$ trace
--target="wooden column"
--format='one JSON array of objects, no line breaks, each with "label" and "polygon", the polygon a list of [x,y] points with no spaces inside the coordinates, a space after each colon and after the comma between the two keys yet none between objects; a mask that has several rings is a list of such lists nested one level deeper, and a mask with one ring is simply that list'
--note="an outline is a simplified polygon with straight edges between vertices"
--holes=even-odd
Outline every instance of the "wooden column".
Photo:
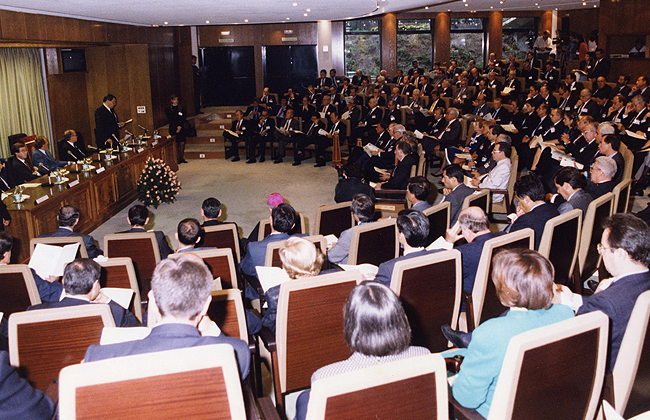
[{"label": "wooden column", "polygon": [[397,21],[395,13],[387,13],[382,18],[382,36],[381,40],[382,46],[381,69],[386,70],[389,75],[393,75],[396,74],[397,66],[396,58],[397,40]]},{"label": "wooden column", "polygon": [[434,62],[439,62],[446,66],[449,64],[450,54],[450,15],[446,12],[436,13],[435,20],[434,45]]},{"label": "wooden column", "polygon": [[488,58],[490,53],[495,53],[497,59],[502,59],[502,35],[503,13],[500,11],[494,11],[490,13],[488,20],[488,31],[487,48]]},{"label": "wooden column", "polygon": [[544,31],[549,31],[552,37],[553,35],[552,28],[552,24],[553,12],[550,10],[546,10],[548,11],[544,11],[541,17],[539,32],[540,34]]}]

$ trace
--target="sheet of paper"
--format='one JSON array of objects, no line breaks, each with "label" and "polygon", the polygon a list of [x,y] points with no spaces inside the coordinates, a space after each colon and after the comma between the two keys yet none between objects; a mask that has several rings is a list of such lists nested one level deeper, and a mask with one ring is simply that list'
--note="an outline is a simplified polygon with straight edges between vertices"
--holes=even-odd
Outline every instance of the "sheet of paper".
[{"label": "sheet of paper", "polygon": [[326,117],[326,113],[324,112],[319,112],[320,118],[321,118],[325,119]]},{"label": "sheet of paper", "polygon": [[111,327],[103,327],[102,334],[100,340],[100,344],[103,345],[119,343],[140,340],[150,335],[151,329],[144,327],[131,327],[127,328]]},{"label": "sheet of paper", "polygon": [[412,112],[412,108],[408,106],[401,106],[400,109],[403,109],[407,111],[405,112]]},{"label": "sheet of paper", "polygon": [[382,174],[389,174],[392,172],[389,170],[377,167],[374,167],[374,170],[379,173]]},{"label": "sheet of paper", "polygon": [[[36,246],[30,258],[29,267],[36,271],[36,272],[41,278],[46,279],[50,276],[61,276],[63,272],[62,266],[66,264],[60,264],[60,262],[64,247],[39,243]],[[76,247],[75,252],[70,260],[65,263],[72,261],[76,255]],[[79,244],[74,244],[78,247]],[[56,274],[58,272],[61,274]]]},{"label": "sheet of paper", "polygon": [[66,265],[75,259],[79,248],[80,243],[74,243],[63,246],[60,255],[59,260],[56,266],[54,274],[56,276],[62,276]]},{"label": "sheet of paper", "polygon": [[646,139],[644,135],[633,132],[629,130],[625,130],[625,134],[628,136],[638,139],[644,140]]},{"label": "sheet of paper", "polygon": [[472,155],[468,153],[457,153],[455,156],[458,158],[462,159],[466,159],[468,160],[472,159]]},{"label": "sheet of paper", "polygon": [[512,124],[504,124],[500,126],[505,130],[511,132],[516,129],[516,127]]},{"label": "sheet of paper", "polygon": [[341,119],[349,119],[350,117],[350,112],[348,111],[346,111],[342,114]]},{"label": "sheet of paper", "polygon": [[338,240],[338,239],[335,235],[331,234],[324,236],[325,241],[326,240],[328,249],[335,244]]},{"label": "sheet of paper", "polygon": [[25,183],[20,185],[23,187],[26,188],[34,188],[39,187],[43,184],[39,183]]},{"label": "sheet of paper", "polygon": [[424,135],[423,133],[418,130],[415,130],[414,133],[416,137],[416,138],[421,139],[423,139]]},{"label": "sheet of paper", "polygon": [[345,271],[359,271],[362,275],[365,280],[371,280],[375,278],[378,271],[378,266],[373,265],[366,263],[358,265],[338,264]]},{"label": "sheet of paper", "polygon": [[132,289],[120,288],[110,288],[102,288],[101,291],[112,300],[117,303],[124,308],[128,309],[135,293]]},{"label": "sheet of paper", "polygon": [[443,236],[440,236],[425,249],[429,250],[442,249],[448,250],[453,249],[453,244],[449,242],[446,241]]},{"label": "sheet of paper", "polygon": [[322,129],[319,129],[318,132],[319,135],[326,136],[329,134],[326,130]]},{"label": "sheet of paper", "polygon": [[238,138],[239,136],[240,135],[235,132],[231,130],[227,129],[223,130],[226,132],[227,132],[233,136]]},{"label": "sheet of paper", "polygon": [[256,270],[260,284],[265,292],[271,288],[278,285],[291,280],[286,272],[282,268],[275,267],[255,266]]},{"label": "sheet of paper", "polygon": [[509,87],[504,87],[503,89],[503,93],[507,95],[508,94],[513,91],[513,88]]}]

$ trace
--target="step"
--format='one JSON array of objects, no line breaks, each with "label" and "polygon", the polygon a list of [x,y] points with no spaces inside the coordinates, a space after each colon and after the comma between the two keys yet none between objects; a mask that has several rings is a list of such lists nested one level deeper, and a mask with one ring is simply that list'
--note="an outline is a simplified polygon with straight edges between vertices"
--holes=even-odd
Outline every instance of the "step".
[{"label": "step", "polygon": [[187,151],[186,149],[184,156],[186,160],[201,159],[224,159],[225,155],[225,151]]},{"label": "step", "polygon": [[219,135],[206,135],[208,136],[187,137],[187,144],[223,144],[224,140],[223,136]]}]

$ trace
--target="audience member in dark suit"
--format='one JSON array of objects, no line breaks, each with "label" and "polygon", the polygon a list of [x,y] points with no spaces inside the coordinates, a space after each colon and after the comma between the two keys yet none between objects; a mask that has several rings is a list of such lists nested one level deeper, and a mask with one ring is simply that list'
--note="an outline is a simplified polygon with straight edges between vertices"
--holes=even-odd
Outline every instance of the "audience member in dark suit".
[{"label": "audience member in dark suit", "polygon": [[565,201],[558,206],[558,212],[562,214],[574,209],[578,209],[582,210],[584,216],[590,203],[594,200],[588,193],[583,190],[587,182],[584,176],[576,168],[566,167],[558,171],[554,178],[555,185],[558,192]]},{"label": "audience member in dark suit", "polygon": [[69,161],[59,161],[55,160],[47,149],[48,145],[48,140],[43,136],[37,136],[35,140],[35,148],[32,154],[32,161],[35,168],[42,174],[48,173],[68,165]]},{"label": "audience member in dark suit", "polygon": [[28,381],[20,377],[16,369],[9,364],[9,356],[7,351],[0,351],[0,418],[7,420],[20,420],[24,419],[41,420],[48,420],[52,418],[55,412],[55,405],[47,395],[38,389],[32,388]]},{"label": "audience member in dark suit", "polygon": [[313,167],[323,167],[326,163],[326,149],[333,144],[334,137],[338,134],[339,144],[344,145],[346,142],[346,128],[345,124],[340,122],[340,118],[337,112],[330,113],[330,126],[326,135],[321,135],[318,137],[318,141],[316,145],[316,163]]},{"label": "audience member in dark suit", "polygon": [[178,165],[179,164],[188,162],[184,159],[184,154],[187,137],[192,126],[190,124],[187,120],[187,112],[184,107],[180,104],[178,95],[172,93],[170,100],[170,106],[165,108],[165,113],[169,126],[169,135],[175,136]]},{"label": "audience member in dark suit", "polygon": [[[303,130],[304,134],[297,134],[295,135],[297,139],[295,142],[296,146],[294,152],[294,159],[293,166],[297,166],[301,164],[301,161],[304,156],[304,148],[313,143],[317,148],[322,136],[319,133],[320,130],[324,130],[326,128],[325,123],[321,121],[318,115],[312,113],[310,121],[303,120]],[[318,156],[317,161],[321,160],[320,156]],[[329,120],[329,115],[325,118]],[[333,106],[329,105],[330,107],[334,108]],[[329,99],[329,96],[325,97]],[[333,111],[332,113],[337,114]]]},{"label": "audience member in dark suit", "polygon": [[612,178],[616,176],[616,162],[611,158],[604,156],[599,156],[596,159],[590,170],[590,179],[584,189],[589,195],[595,199],[609,192],[612,192],[616,184],[615,180]]},{"label": "audience member in dark suit", "polygon": [[359,165],[353,164],[346,166],[343,170],[343,178],[338,183],[335,188],[335,202],[339,203],[348,201],[352,201],[353,197],[357,194],[364,194],[370,197],[374,202],[375,198],[374,189],[364,180],[364,169]]},{"label": "audience member in dark suit", "polygon": [[66,205],[59,209],[57,219],[59,228],[56,231],[39,235],[39,237],[62,237],[77,236],[82,237],[89,258],[94,258],[104,253],[100,248],[96,246],[94,238],[86,234],[74,232],[74,227],[78,224],[80,216],[79,210],[73,205]]},{"label": "audience member in dark suit", "polygon": [[452,164],[445,167],[443,170],[442,182],[444,186],[443,193],[445,197],[443,201],[449,202],[451,204],[450,215],[450,225],[453,226],[457,220],[465,198],[474,193],[474,190],[464,184],[464,174],[460,165],[456,164]]},{"label": "audience member in dark suit", "polygon": [[155,269],[151,283],[151,291],[149,292],[148,327],[152,328],[151,332],[145,339],[115,344],[90,346],[85,354],[84,361],[89,362],[117,357],[214,344],[228,344],[233,347],[237,359],[242,380],[246,379],[250,365],[250,351],[247,344],[236,338],[228,337],[221,332],[216,336],[202,335],[198,328],[210,305],[213,277],[203,261],[195,255],[187,254],[178,258],[162,260]]},{"label": "audience member in dark suit", "polygon": [[614,176],[610,177],[615,185],[621,182],[625,169],[625,159],[619,151],[621,142],[619,135],[614,134],[614,127],[607,124],[599,124],[599,133],[601,140],[598,144],[598,155],[607,157],[613,160],[616,164],[616,170]]},{"label": "audience member in dark suit", "polygon": [[11,184],[9,180],[9,178],[6,174],[6,170],[4,174],[3,171],[4,167],[5,169],[5,165],[4,161],[0,160],[0,191],[5,192],[11,189]]},{"label": "audience member in dark suit", "polygon": [[628,85],[630,81],[630,75],[620,75],[617,82],[617,87],[612,90],[611,98],[619,94],[623,96],[626,100],[631,92],[631,89]]},{"label": "audience member in dark suit", "polygon": [[[32,275],[34,279],[42,302],[56,302],[60,300],[63,289],[62,285],[55,276],[45,280],[43,279],[31,268]],[[13,238],[10,232],[4,231],[0,233],[0,265],[5,265],[10,264],[11,260],[13,242]]]},{"label": "audience member in dark suit", "polygon": [[579,117],[585,115],[590,116],[596,120],[599,118],[599,107],[596,101],[592,97],[590,89],[583,89],[580,93],[580,98],[574,106],[574,109]]},{"label": "audience member in dark suit", "polygon": [[603,49],[601,47],[595,51],[595,61],[593,65],[591,70],[588,75],[588,78],[593,81],[600,77],[607,79],[611,70],[611,64],[610,60],[606,57]]},{"label": "audience member in dark suit", "polygon": [[13,156],[8,159],[7,164],[7,171],[10,176],[13,186],[19,185],[33,180],[37,178],[41,175],[33,166],[29,159],[27,146],[20,142],[15,142],[11,148]]},{"label": "audience member in dark suit", "polygon": [[323,89],[327,88],[332,85],[332,79],[328,77],[327,76],[327,71],[323,69],[320,72],[320,77],[315,80],[314,83],[314,87],[318,89]]},{"label": "audience member in dark suit", "polygon": [[511,123],[512,116],[510,112],[506,108],[502,106],[502,98],[498,97],[493,101],[494,109],[492,115],[493,119],[496,124],[503,125]]},{"label": "audience member in dark suit", "polygon": [[73,130],[67,130],[64,134],[64,142],[62,146],[62,153],[60,158],[67,161],[78,161],[86,157],[86,153],[79,146],[77,142],[78,138],[77,133]]},{"label": "audience member in dark suit", "polygon": [[387,126],[393,123],[398,124],[402,124],[402,114],[401,110],[397,108],[397,104],[393,99],[389,100],[387,105],[387,109],[384,115],[383,121]]},{"label": "audience member in dark suit", "polygon": [[255,163],[256,159],[255,148],[258,147],[258,153],[260,157],[259,162],[264,162],[266,153],[266,144],[273,141],[275,129],[275,121],[269,117],[269,111],[265,109],[261,111],[259,120],[255,123],[250,125],[252,134],[248,139],[248,157],[247,164]]},{"label": "audience member in dark suit", "polygon": [[225,151],[225,159],[228,159],[234,155],[232,162],[240,161],[239,153],[239,149],[238,145],[240,141],[246,142],[249,136],[250,129],[249,122],[250,121],[244,120],[244,116],[242,110],[237,110],[235,113],[235,120],[232,121],[230,130],[237,135],[234,135],[226,131],[223,133],[225,140],[230,141],[231,147]]},{"label": "audience member in dark suit", "polygon": [[[139,233],[146,232],[145,227],[149,221],[149,211],[144,205],[136,204],[129,209],[128,213],[127,220],[131,226],[131,230],[120,232],[117,233]],[[170,254],[174,252],[169,245],[168,241],[165,235],[162,231],[154,231],[158,245],[161,260],[164,259]]]},{"label": "audience member in dark suit", "polygon": [[529,174],[516,181],[514,188],[514,192],[519,204],[516,211],[517,217],[510,226],[506,228],[506,232],[514,232],[521,229],[530,228],[534,230],[535,250],[539,248],[543,232],[547,221],[560,214],[555,206],[545,202],[545,192],[543,184],[536,174]]},{"label": "audience member in dark suit", "polygon": [[423,176],[414,176],[408,180],[406,192],[406,199],[411,205],[411,209],[422,212],[432,206],[427,202],[431,189],[431,183]]},{"label": "audience member in dark suit", "polygon": [[329,261],[335,264],[347,264],[348,260],[352,237],[357,226],[373,222],[375,217],[375,207],[374,200],[368,196],[363,194],[356,194],[353,198],[350,208],[356,225],[343,231],[334,245],[328,250],[327,255]]},{"label": "audience member in dark suit", "polygon": [[276,104],[276,100],[274,96],[270,95],[270,91],[268,87],[263,88],[262,96],[260,98],[259,102],[267,107],[271,107]]},{"label": "audience member in dark suit", "polygon": [[411,209],[400,211],[397,221],[399,243],[403,246],[404,255],[385,262],[379,265],[375,280],[389,287],[391,282],[394,267],[397,262],[426,255],[441,250],[428,251],[424,248],[429,234],[430,223],[427,217],[419,211]]},{"label": "audience member in dark suit", "polygon": [[377,137],[373,133],[375,130],[376,125],[380,123],[384,112],[379,107],[375,98],[370,98],[368,103],[369,109],[364,118],[360,120],[358,126],[352,128],[350,141],[355,141],[359,138],[364,138],[364,135],[368,134],[368,136],[371,140]]},{"label": "audience member in dark suit", "polygon": [[[203,221],[202,227],[204,228],[210,226],[217,226],[225,224],[231,224],[235,225],[235,229],[239,236],[239,228],[235,222],[224,222],[217,219],[222,215],[221,204],[219,200],[211,196],[203,201],[201,209],[201,214]],[[239,239],[241,255],[244,255],[245,250],[246,240],[240,237]]]},{"label": "audience member in dark suit", "polygon": [[470,207],[460,212],[457,222],[447,231],[445,240],[452,244],[463,238],[468,242],[454,247],[461,252],[463,274],[463,290],[469,293],[472,292],[480,258],[485,242],[500,234],[491,232],[489,228],[489,221],[487,216],[481,208],[477,207]]},{"label": "audience member in dark suit", "polygon": [[275,133],[278,143],[278,148],[277,155],[274,161],[276,164],[282,162],[285,154],[286,145],[289,143],[294,142],[294,147],[298,137],[295,132],[300,131],[300,124],[297,118],[294,118],[294,111],[290,108],[286,113],[286,118],[284,122],[281,126],[279,124]]},{"label": "audience member in dark suit", "polygon": [[602,311],[610,318],[608,371],[614,367],[623,337],[627,327],[631,313],[638,297],[642,293],[650,289],[650,274],[648,270],[650,263],[650,228],[642,220],[631,214],[615,214],[604,221],[603,225],[604,229],[600,243],[599,250],[605,267],[613,278],[602,281],[592,296],[584,297],[582,306],[577,310],[577,315],[597,311]]},{"label": "audience member in dark suit", "polygon": [[267,107],[263,106],[260,106],[258,98],[253,98],[252,104],[251,105],[247,107],[246,111],[244,113],[244,117],[248,117],[251,121],[256,121],[260,119],[261,111]]},{"label": "audience member in dark suit", "polygon": [[115,141],[121,137],[119,131],[123,126],[124,124],[119,123],[117,115],[114,110],[117,103],[117,98],[111,94],[107,94],[103,99],[103,104],[98,107],[94,112],[95,128],[95,138],[97,146],[100,149],[116,146]]},{"label": "audience member in dark suit", "polygon": [[549,91],[556,91],[557,87],[560,80],[560,75],[558,70],[554,69],[551,63],[547,62],[545,65],[545,69],[540,75],[540,80],[545,81]]},{"label": "audience member in dark suit", "polygon": [[395,155],[399,161],[398,163],[390,174],[384,174],[380,175],[381,183],[379,183],[381,189],[398,189],[402,190],[406,189],[411,173],[411,168],[418,163],[417,155],[411,144],[403,140],[402,140],[397,143],[395,150]]},{"label": "audience member in dark suit", "polygon": [[108,304],[114,318],[116,327],[127,327],[140,326],[140,323],[132,313],[115,302],[102,293],[99,279],[101,275],[101,266],[90,258],[80,258],[66,265],[62,281],[66,293],[65,298],[60,301],[43,303],[32,306],[27,310],[32,310],[67,307],[74,306],[92,304]]},{"label": "audience member in dark suit", "polygon": [[508,101],[517,100],[522,91],[521,82],[517,78],[517,72],[513,70],[509,72],[508,77],[503,85],[503,89],[500,94],[504,100]]},{"label": "audience member in dark suit", "polygon": [[204,236],[204,232],[199,221],[193,218],[186,218],[179,222],[175,236],[178,242],[178,248],[176,249],[176,253],[180,253],[198,251],[216,249],[211,247],[202,247],[201,244]]}]

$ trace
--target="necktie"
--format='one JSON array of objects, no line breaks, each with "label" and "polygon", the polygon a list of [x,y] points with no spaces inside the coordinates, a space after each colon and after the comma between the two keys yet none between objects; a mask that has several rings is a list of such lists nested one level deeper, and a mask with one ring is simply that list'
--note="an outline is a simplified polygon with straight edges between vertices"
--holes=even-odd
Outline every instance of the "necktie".
[{"label": "necktie", "polygon": [[236,131],[240,131],[242,120],[238,121],[236,129]]},{"label": "necktie", "polygon": [[292,120],[287,120],[285,124],[284,130],[286,131],[289,130],[290,122]]}]

